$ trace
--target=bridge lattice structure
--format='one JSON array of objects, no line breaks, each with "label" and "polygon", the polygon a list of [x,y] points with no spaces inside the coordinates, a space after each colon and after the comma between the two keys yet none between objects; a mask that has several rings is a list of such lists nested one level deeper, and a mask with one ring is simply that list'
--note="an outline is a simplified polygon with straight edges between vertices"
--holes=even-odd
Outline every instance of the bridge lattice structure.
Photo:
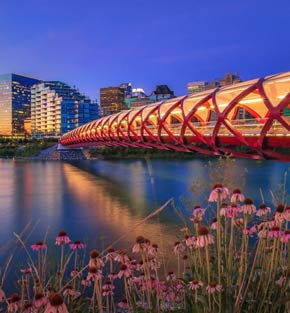
[{"label": "bridge lattice structure", "polygon": [[196,152],[211,155],[229,154],[238,157],[257,159],[265,158],[286,161],[290,161],[290,72],[273,75],[233,85],[215,89],[191,95],[174,98],[110,115],[88,123],[63,135],[60,140],[61,145],[73,148],[87,146],[125,146],[164,149],[168,149],[185,152]]}]

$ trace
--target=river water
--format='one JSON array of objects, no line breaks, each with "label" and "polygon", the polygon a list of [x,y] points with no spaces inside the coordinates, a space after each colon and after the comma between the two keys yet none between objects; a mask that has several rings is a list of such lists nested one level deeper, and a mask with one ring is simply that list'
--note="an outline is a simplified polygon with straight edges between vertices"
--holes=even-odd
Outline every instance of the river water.
[{"label": "river water", "polygon": [[[278,186],[289,172],[290,164],[273,161],[261,161],[243,160],[229,161],[218,170],[220,164],[216,158],[212,160],[197,158],[172,160],[157,159],[145,160],[141,159],[109,161],[105,160],[69,162],[39,162],[0,160],[0,261],[15,245],[13,232],[20,233],[27,227],[26,240],[27,245],[43,239],[47,231],[49,240],[53,241],[59,230],[65,230],[72,240],[88,241],[89,248],[95,247],[101,250],[116,240],[121,239],[116,246],[131,247],[137,235],[144,235],[164,248],[171,248],[178,235],[178,230],[184,225],[170,204],[162,213],[135,228],[139,222],[173,196],[176,205],[185,214],[192,209],[193,202],[207,206],[207,197],[214,180],[228,179],[230,184],[243,187],[244,192],[255,200],[258,206],[261,201],[261,194],[271,206],[270,190],[279,197]],[[199,187],[199,191],[195,193],[190,192],[194,181]],[[286,190],[290,191],[290,177],[288,178]],[[216,172],[219,177],[210,177]]]}]

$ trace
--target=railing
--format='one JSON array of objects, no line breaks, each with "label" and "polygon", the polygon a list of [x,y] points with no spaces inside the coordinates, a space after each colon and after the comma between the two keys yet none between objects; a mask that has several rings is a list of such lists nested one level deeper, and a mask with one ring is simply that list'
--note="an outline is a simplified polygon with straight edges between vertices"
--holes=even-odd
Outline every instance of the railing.
[{"label": "railing", "polygon": [[[233,126],[235,130],[240,132],[244,136],[259,136],[264,125],[267,122],[268,118],[259,119],[243,119],[231,121],[229,122],[229,126]],[[216,125],[216,121],[211,121],[202,125],[198,122],[191,123],[191,126],[203,136],[211,136]],[[266,136],[277,135],[283,135],[290,136],[289,131],[275,121],[271,126]],[[174,136],[181,136],[181,130],[183,125],[181,124],[167,124],[166,127]],[[235,136],[224,124],[221,124],[219,129],[218,136]],[[152,134],[154,136],[158,136],[158,126],[146,125],[146,126]],[[141,135],[141,127],[135,127],[130,129],[139,135]],[[184,134],[186,136],[193,136],[193,131],[187,128]],[[162,129],[161,136],[169,136],[165,129]],[[285,117],[289,124],[290,124],[290,117]],[[127,128],[124,128],[123,131],[127,133]],[[146,136],[146,131],[144,131],[143,136]]]}]

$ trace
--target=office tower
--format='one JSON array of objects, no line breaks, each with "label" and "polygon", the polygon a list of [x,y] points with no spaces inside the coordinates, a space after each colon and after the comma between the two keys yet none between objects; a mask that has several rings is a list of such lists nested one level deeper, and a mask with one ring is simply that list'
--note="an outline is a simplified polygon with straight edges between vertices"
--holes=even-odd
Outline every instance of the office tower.
[{"label": "office tower", "polygon": [[240,77],[239,78],[238,73],[230,74],[232,73],[226,73],[223,78],[215,79],[211,81],[205,81],[189,82],[187,85],[188,94],[192,94],[212,89],[225,86],[234,84],[238,83],[242,81]]},{"label": "office tower", "polygon": [[122,110],[126,110],[127,108],[125,104],[125,92],[124,88],[116,87],[107,87],[105,88],[101,88],[100,91],[100,105],[104,114],[108,115],[116,113],[121,111]]},{"label": "office tower", "polygon": [[200,92],[204,91],[208,89],[209,82],[205,81],[199,81],[195,82],[189,82],[187,85],[188,94],[191,94]]},{"label": "office tower", "polygon": [[0,136],[18,136],[22,137],[25,135],[24,122],[26,119],[30,118],[31,110],[31,90],[32,85],[40,82],[40,80],[12,73],[0,75]]}]

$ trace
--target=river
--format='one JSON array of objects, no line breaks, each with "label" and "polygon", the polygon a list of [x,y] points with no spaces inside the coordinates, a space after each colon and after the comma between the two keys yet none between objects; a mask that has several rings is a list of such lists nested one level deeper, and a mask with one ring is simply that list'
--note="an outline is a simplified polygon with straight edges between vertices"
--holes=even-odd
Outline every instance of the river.
[{"label": "river", "polygon": [[[48,162],[39,162],[0,160],[0,260],[15,246],[13,232],[20,233],[27,227],[25,239],[27,245],[43,239],[47,231],[49,240],[53,241],[59,230],[65,230],[72,240],[88,241],[89,248],[95,247],[100,250],[106,247],[123,235],[128,233],[116,246],[129,248],[134,242],[136,236],[142,235],[159,244],[164,249],[171,248],[178,235],[179,229],[184,225],[170,204],[162,213],[136,228],[133,227],[173,196],[177,207],[188,215],[195,202],[207,206],[206,199],[215,178],[210,178],[219,166],[218,159],[209,159],[197,158],[172,160],[162,159],[106,160],[67,162],[52,161]],[[289,171],[290,164],[272,161],[235,160],[222,165],[222,169],[217,171],[220,176],[218,180],[225,177],[233,184],[242,185],[246,195],[253,198],[258,206],[261,201],[261,194],[272,207],[270,191],[278,195],[276,191]],[[198,193],[191,193],[193,181],[201,186]],[[290,194],[290,177],[287,181],[287,189]],[[184,199],[191,200],[186,206]]]}]

